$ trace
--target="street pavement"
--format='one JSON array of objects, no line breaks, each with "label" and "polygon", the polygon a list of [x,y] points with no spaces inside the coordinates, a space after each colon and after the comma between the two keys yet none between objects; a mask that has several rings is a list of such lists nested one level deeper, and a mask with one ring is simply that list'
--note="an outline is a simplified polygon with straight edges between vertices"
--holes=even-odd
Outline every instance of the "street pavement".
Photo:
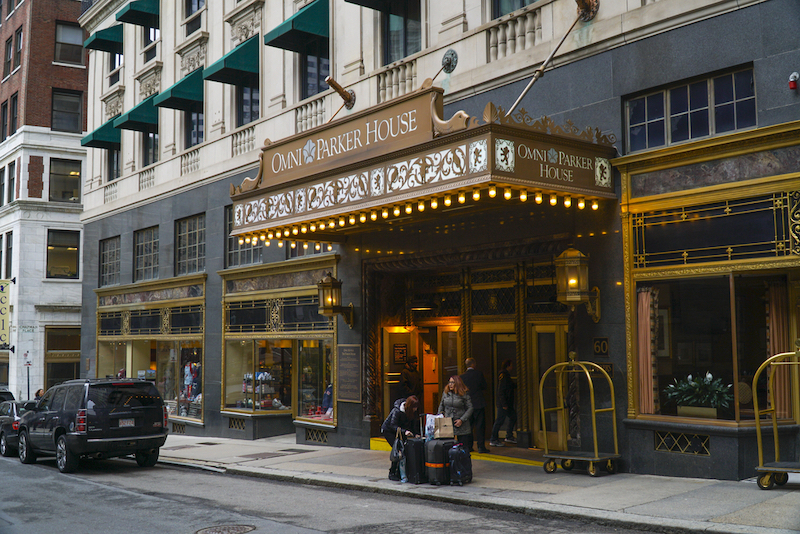
[{"label": "street pavement", "polygon": [[473,482],[464,486],[415,485],[388,480],[388,446],[384,440],[372,439],[372,450],[297,444],[293,434],[250,441],[233,439],[200,437],[171,434],[160,453],[160,462],[209,470],[229,474],[387,494],[521,513],[536,517],[569,519],[642,530],[675,533],[783,534],[800,532],[800,475],[790,474],[788,484],[768,490],[759,489],[754,479],[729,481],[616,473],[592,477],[579,468],[546,474],[538,461],[495,454],[473,454]]}]

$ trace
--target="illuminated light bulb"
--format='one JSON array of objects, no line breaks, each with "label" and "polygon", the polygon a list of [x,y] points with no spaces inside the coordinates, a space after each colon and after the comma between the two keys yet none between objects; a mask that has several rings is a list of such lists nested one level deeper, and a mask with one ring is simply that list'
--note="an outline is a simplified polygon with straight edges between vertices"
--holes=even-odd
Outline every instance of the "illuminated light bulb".
[{"label": "illuminated light bulb", "polygon": [[599,204],[598,204],[597,200],[593,200],[591,204],[591,208],[592,210],[596,210],[599,208]]},{"label": "illuminated light bulb", "polygon": [[370,218],[372,221],[376,221],[378,216],[377,213],[377,211],[373,210],[370,213]]},{"label": "illuminated light bulb", "polygon": [[266,235],[267,234],[264,233],[260,234],[259,238],[261,241],[265,241],[266,239]]},{"label": "illuminated light bulb", "polygon": [[250,236],[248,235],[247,235],[244,240],[246,244],[250,244],[251,240]]},{"label": "illuminated light bulb", "polygon": [[553,194],[551,194],[550,197],[549,202],[551,206],[555,206],[557,203],[557,195]]},{"label": "illuminated light bulb", "polygon": [[299,228],[297,226],[293,226],[291,231],[293,235],[298,235],[299,231]]},{"label": "illuminated light bulb", "polygon": [[423,212],[425,209],[425,204],[424,200],[420,200],[417,207],[418,209],[418,211]]},{"label": "illuminated light bulb", "polygon": [[504,195],[503,195],[505,200],[510,200],[512,196],[512,192],[511,188],[507,187],[504,190]]},{"label": "illuminated light bulb", "polygon": [[519,197],[521,202],[525,202],[527,201],[528,195],[527,190],[523,189],[520,192],[520,197]]},{"label": "illuminated light bulb", "polygon": [[268,247],[271,245],[271,240],[266,240],[265,242],[265,246]]},{"label": "illuminated light bulb", "polygon": [[327,245],[327,249],[328,251],[332,251],[332,243],[328,243]]},{"label": "illuminated light bulb", "polygon": [[290,244],[290,245],[292,249],[296,248],[296,241],[294,240],[292,240]]},{"label": "illuminated light bulb", "polygon": [[472,197],[474,201],[479,201],[480,199],[480,190],[479,188],[476,188],[473,190]]},{"label": "illuminated light bulb", "polygon": [[283,231],[283,233],[284,237],[288,237],[290,234],[290,230],[289,228],[285,228]]},{"label": "illuminated light bulb", "polygon": [[451,195],[447,194],[449,195],[445,195],[444,199],[444,203],[445,207],[447,207],[451,206],[452,200]]},{"label": "illuminated light bulb", "polygon": [[316,242],[315,246],[315,250],[318,251],[321,249],[321,244],[320,242]]},{"label": "illuminated light bulb", "polygon": [[566,208],[570,208],[572,203],[572,200],[570,196],[565,196],[564,201],[564,207]]},{"label": "illuminated light bulb", "polygon": [[301,233],[306,234],[308,230],[307,225],[303,224],[300,228]]},{"label": "illuminated light bulb", "polygon": [[317,228],[317,227],[316,223],[312,223],[314,222],[310,223],[309,228],[311,232],[315,232]]},{"label": "illuminated light bulb", "polygon": [[305,242],[304,240],[303,245],[303,249],[306,250],[308,249],[308,242]]},{"label": "illuminated light bulb", "polygon": [[331,229],[335,228],[335,221],[334,219],[330,219],[328,225],[329,228]]},{"label": "illuminated light bulb", "polygon": [[461,191],[458,194],[458,201],[460,204],[464,204],[466,200],[465,192]]},{"label": "illuminated light bulb", "polygon": [[359,219],[360,223],[365,223],[367,219],[367,217],[366,213],[362,212],[361,214],[360,212]]},{"label": "illuminated light bulb", "polygon": [[340,227],[344,227],[346,223],[345,217],[341,216],[339,218],[339,225]]},{"label": "illuminated light bulb", "polygon": [[270,231],[267,235],[268,239],[272,240],[275,236],[274,232]]},{"label": "illuminated light bulb", "polygon": [[411,204],[409,203],[408,202],[405,206],[405,213],[409,215],[411,214],[413,209]]},{"label": "illuminated light bulb", "polygon": [[541,192],[537,191],[536,193],[535,191],[534,199],[537,204],[541,204],[542,202],[543,197]]},{"label": "illuminated light bulb", "polygon": [[577,207],[581,210],[583,210],[585,207],[585,199],[583,198],[579,198],[577,205]]},{"label": "illuminated light bulb", "polygon": [[382,210],[382,211],[381,215],[383,219],[387,219],[389,215],[389,211],[388,208],[384,207]]},{"label": "illuminated light bulb", "polygon": [[577,284],[577,279],[573,278],[570,278],[568,281],[569,286],[571,287],[575,287]]},{"label": "illuminated light bulb", "polygon": [[495,185],[494,184],[490,184],[488,191],[488,194],[490,198],[495,198],[497,193],[497,190]]},{"label": "illuminated light bulb", "polygon": [[244,239],[241,235],[238,239],[238,241],[239,245],[243,245],[244,243]]},{"label": "illuminated light bulb", "polygon": [[399,206],[394,206],[393,210],[393,214],[396,218],[397,217],[400,215],[401,211]]},{"label": "illuminated light bulb", "polygon": [[283,240],[279,240],[278,243],[278,247],[282,248],[284,245],[284,244]]},{"label": "illuminated light bulb", "polygon": [[438,199],[435,197],[433,197],[430,202],[431,209],[435,209],[434,210],[438,208]]}]

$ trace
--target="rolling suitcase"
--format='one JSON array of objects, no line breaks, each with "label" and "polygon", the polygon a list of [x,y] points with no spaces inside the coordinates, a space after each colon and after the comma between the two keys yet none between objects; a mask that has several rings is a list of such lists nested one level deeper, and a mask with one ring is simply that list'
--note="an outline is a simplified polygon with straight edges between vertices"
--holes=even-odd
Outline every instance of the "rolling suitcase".
[{"label": "rolling suitcase", "polygon": [[458,443],[451,447],[448,452],[449,458],[450,484],[462,486],[472,481],[472,466],[470,454],[463,443]]},{"label": "rolling suitcase", "polygon": [[425,439],[411,438],[406,441],[405,447],[406,469],[406,476],[409,483],[420,484],[427,482],[428,478],[425,463]]},{"label": "rolling suitcase", "polygon": [[449,457],[448,452],[455,443],[453,439],[432,439],[427,442],[425,447],[426,457],[425,463],[429,482],[435,485],[450,485],[450,480]]}]

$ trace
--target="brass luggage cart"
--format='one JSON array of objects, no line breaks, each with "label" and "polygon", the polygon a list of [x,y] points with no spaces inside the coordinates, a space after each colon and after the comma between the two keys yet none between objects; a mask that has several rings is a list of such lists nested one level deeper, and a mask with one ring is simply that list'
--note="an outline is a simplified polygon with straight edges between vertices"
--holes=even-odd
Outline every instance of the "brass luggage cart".
[{"label": "brass luggage cart", "polygon": [[[621,457],[618,450],[617,427],[615,411],[615,399],[613,383],[608,373],[599,365],[593,362],[574,360],[575,354],[570,352],[570,361],[558,363],[547,369],[542,376],[539,386],[539,395],[542,429],[548,413],[561,411],[566,421],[568,414],[568,409],[566,405],[566,395],[568,387],[567,381],[569,374],[577,374],[586,378],[590,393],[593,440],[593,451],[549,451],[547,439],[544,440],[545,447],[543,456],[546,460],[543,466],[546,473],[554,473],[557,469],[557,459],[564,470],[574,469],[576,462],[587,463],[587,471],[592,476],[599,476],[601,466],[610,474],[615,473],[617,469],[616,460]],[[614,453],[598,451],[597,424],[596,418],[597,413],[610,413],[612,417]],[[592,376],[594,372],[605,378],[609,386],[611,398],[611,406],[607,408],[596,409],[595,390]],[[552,372],[556,381],[557,405],[549,407],[545,406],[544,393],[545,382]]]},{"label": "brass luggage cart", "polygon": [[[767,359],[759,368],[752,379],[753,402],[755,417],[759,464],[756,468],[758,487],[764,490],[772,489],[776,484],[781,486],[787,483],[789,473],[800,473],[800,462],[781,461],[779,444],[776,403],[775,379],[776,371],[783,365],[788,369],[794,366],[800,365],[800,350],[793,352],[779,353]],[[775,462],[764,463],[764,456],[761,417],[768,414],[771,416],[771,422],[773,437]],[[767,406],[764,410],[759,409],[757,390],[757,384],[761,374],[765,369],[769,369],[767,384]]]}]

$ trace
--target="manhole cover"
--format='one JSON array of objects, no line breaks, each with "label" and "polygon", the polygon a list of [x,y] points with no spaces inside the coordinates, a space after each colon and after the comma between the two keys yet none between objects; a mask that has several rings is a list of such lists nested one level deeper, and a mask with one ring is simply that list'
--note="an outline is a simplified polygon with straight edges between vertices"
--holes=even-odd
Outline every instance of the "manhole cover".
[{"label": "manhole cover", "polygon": [[196,534],[241,534],[253,531],[257,527],[249,525],[223,525],[219,526],[209,527],[197,531]]}]

